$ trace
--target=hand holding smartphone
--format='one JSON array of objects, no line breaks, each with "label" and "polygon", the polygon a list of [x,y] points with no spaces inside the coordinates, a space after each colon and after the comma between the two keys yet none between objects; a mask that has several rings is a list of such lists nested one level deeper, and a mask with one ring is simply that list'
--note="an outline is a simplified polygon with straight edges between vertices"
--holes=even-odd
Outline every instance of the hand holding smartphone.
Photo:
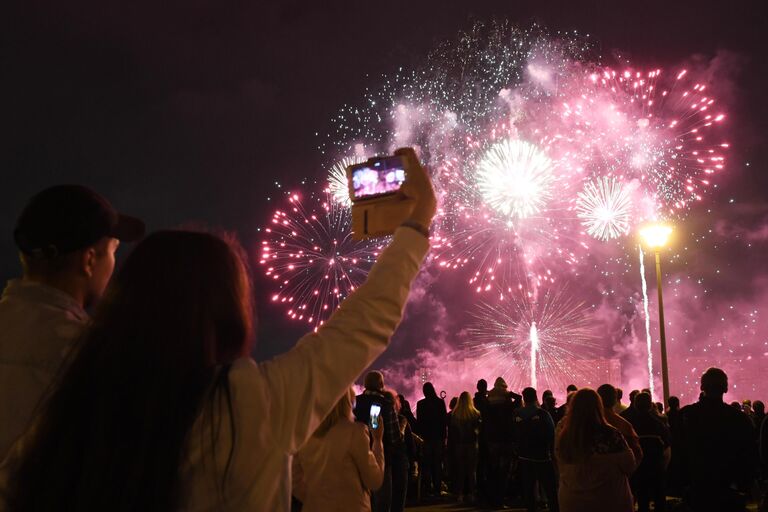
[{"label": "hand holding smartphone", "polygon": [[406,179],[405,164],[400,156],[390,156],[381,158],[373,158],[366,162],[350,166],[351,184],[351,199],[356,201],[381,197],[397,193]]},{"label": "hand holding smartphone", "polygon": [[380,424],[380,420],[381,406],[375,403],[371,405],[370,410],[369,416],[370,416],[369,422],[369,426],[374,430],[379,429],[381,425]]},{"label": "hand holding smartphone", "polygon": [[352,202],[352,226],[353,238],[357,240],[362,239],[390,235],[405,221],[415,223],[427,232],[436,209],[436,200],[429,176],[419,162],[413,148],[400,148],[391,156],[371,158],[366,162],[349,166],[347,172],[349,187],[349,196]]},{"label": "hand holding smartphone", "polygon": [[375,403],[371,405],[369,416],[369,427],[373,442],[373,448],[375,453],[384,449],[382,444],[383,440],[384,425],[382,424],[381,409],[381,405]]}]

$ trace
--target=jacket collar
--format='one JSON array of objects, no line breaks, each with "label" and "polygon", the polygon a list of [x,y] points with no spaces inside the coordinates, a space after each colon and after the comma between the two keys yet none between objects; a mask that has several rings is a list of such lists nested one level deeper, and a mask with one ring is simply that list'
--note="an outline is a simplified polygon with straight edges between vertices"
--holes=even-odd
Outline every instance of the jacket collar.
[{"label": "jacket collar", "polygon": [[9,281],[5,289],[3,290],[2,299],[18,300],[35,303],[41,303],[68,312],[78,320],[84,323],[89,320],[89,316],[79,303],[70,295],[58,289],[38,282],[20,279],[14,279]]}]

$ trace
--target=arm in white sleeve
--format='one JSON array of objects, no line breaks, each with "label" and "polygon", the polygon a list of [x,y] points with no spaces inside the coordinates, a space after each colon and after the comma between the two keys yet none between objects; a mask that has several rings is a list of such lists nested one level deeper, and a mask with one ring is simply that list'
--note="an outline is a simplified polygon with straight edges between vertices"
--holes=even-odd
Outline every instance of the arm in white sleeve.
[{"label": "arm in white sleeve", "polygon": [[291,351],[259,366],[267,383],[270,402],[268,420],[275,442],[287,452],[294,452],[306,441],[342,395],[354,381],[385,349],[389,340],[401,319],[412,281],[417,274],[429,246],[428,241],[424,236],[409,228],[399,228],[390,244],[379,256],[372,268],[365,283],[346,299],[341,306],[317,332],[305,335]]}]

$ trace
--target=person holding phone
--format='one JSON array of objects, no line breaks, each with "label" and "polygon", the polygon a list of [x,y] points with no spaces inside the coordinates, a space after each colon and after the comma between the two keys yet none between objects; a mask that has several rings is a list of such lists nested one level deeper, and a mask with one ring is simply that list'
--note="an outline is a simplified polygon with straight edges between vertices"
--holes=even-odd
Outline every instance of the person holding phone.
[{"label": "person holding phone", "polygon": [[383,429],[380,423],[380,406],[376,404],[371,405],[369,426],[354,421],[352,414],[352,401],[355,393],[350,389],[340,400],[306,444],[294,457],[294,483],[293,494],[303,503],[302,512],[325,511],[354,512],[367,512],[371,511],[370,492],[382,486],[384,474]]},{"label": "person holding phone", "polygon": [[383,440],[386,465],[383,484],[372,496],[373,508],[374,512],[390,512],[392,505],[392,473],[393,463],[392,459],[394,451],[397,445],[402,442],[402,434],[399,427],[398,420],[393,401],[385,392],[383,373],[377,371],[369,371],[364,378],[364,392],[356,397],[355,407],[353,411],[356,421],[371,424],[371,412],[377,413],[377,422],[383,430]]},{"label": "person holding phone", "polygon": [[370,408],[370,425],[372,429],[379,429],[379,419],[381,412],[381,404],[372,404]]},{"label": "person holding phone", "polygon": [[436,210],[436,199],[429,177],[410,147],[395,152],[402,158],[410,180],[400,189],[415,205],[370,270],[366,282],[357,288],[319,329],[304,336],[291,350],[267,362],[252,360],[252,288],[242,250],[233,239],[200,232],[175,230],[156,232],[145,238],[129,255],[94,314],[93,323],[73,349],[72,358],[27,431],[14,445],[0,468],[0,510],[115,510],[170,510],[199,511],[290,511],[290,458],[306,443],[356,378],[385,350],[401,318],[411,285],[429,248],[428,230]]}]

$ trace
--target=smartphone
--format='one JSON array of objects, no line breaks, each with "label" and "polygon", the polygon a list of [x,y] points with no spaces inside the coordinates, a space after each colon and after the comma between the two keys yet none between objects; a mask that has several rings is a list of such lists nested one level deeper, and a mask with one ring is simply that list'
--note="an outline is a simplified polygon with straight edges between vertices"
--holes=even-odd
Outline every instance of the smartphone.
[{"label": "smartphone", "polygon": [[379,404],[373,403],[370,408],[370,425],[373,430],[379,428],[380,422],[379,422],[381,407]]},{"label": "smartphone", "polygon": [[353,201],[380,197],[394,194],[399,191],[406,178],[405,166],[401,157],[397,156],[386,156],[388,157],[373,158],[364,163],[350,166],[348,173],[351,183],[351,192]]}]

